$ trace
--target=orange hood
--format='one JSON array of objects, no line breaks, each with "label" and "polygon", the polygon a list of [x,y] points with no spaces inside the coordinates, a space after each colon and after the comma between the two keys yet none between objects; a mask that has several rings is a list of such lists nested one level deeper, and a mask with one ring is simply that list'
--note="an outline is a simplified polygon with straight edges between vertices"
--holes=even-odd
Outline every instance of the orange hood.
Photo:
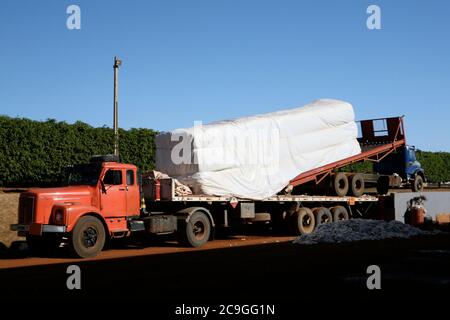
[{"label": "orange hood", "polygon": [[85,204],[91,204],[91,200],[96,188],[91,186],[66,186],[68,187],[46,188],[32,188],[27,191],[27,193],[35,194],[38,198],[50,200],[51,199],[55,202],[77,202]]}]

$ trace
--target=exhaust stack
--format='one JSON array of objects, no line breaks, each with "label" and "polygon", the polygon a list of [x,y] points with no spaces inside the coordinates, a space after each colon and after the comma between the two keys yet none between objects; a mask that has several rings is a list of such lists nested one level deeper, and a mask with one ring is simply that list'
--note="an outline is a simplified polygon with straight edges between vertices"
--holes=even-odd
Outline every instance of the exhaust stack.
[{"label": "exhaust stack", "polygon": [[114,71],[114,117],[113,121],[114,137],[114,155],[119,156],[119,142],[118,121],[118,69],[122,62],[118,57],[114,57],[114,67],[113,65]]}]

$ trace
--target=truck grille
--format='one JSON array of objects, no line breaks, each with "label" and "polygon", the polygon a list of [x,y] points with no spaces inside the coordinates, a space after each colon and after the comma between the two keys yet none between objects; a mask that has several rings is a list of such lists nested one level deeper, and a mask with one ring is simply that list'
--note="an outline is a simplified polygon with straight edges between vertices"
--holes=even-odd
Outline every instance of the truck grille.
[{"label": "truck grille", "polygon": [[19,202],[19,224],[30,224],[33,222],[35,206],[35,197],[33,196],[21,196]]}]

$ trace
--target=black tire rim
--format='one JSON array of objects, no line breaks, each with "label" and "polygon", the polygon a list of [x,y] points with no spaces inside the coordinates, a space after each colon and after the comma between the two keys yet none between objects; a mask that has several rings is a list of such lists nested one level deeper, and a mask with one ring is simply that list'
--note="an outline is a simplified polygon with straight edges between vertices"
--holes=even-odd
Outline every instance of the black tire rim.
[{"label": "black tire rim", "polygon": [[342,212],[340,212],[337,217],[338,222],[339,221],[346,220],[346,215]]},{"label": "black tire rim", "polygon": [[193,223],[193,232],[194,236],[197,240],[201,240],[204,238],[206,229],[205,226],[205,224],[201,221],[197,221]]},{"label": "black tire rim", "polygon": [[98,240],[98,232],[96,228],[92,227],[89,227],[83,231],[83,238],[82,236],[83,243],[86,248],[89,248],[94,247]]},{"label": "black tire rim", "polygon": [[303,215],[302,222],[302,226],[307,228],[311,226],[312,222],[312,220],[310,216],[309,215],[305,215],[304,217]]},{"label": "black tire rim", "polygon": [[323,223],[328,223],[330,220],[328,216],[326,215],[322,215],[320,219],[320,223],[322,224]]}]

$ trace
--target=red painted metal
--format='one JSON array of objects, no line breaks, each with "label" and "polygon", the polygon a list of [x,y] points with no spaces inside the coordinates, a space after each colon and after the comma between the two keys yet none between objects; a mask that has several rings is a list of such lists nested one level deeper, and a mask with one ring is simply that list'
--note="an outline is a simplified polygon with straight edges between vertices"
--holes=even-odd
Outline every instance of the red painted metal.
[{"label": "red painted metal", "polygon": [[154,193],[154,199],[156,200],[160,200],[161,198],[161,186],[160,179],[155,179],[155,181],[154,188],[155,186]]},{"label": "red painted metal", "polygon": [[[390,118],[386,118],[372,119],[360,121],[362,135],[358,140],[361,146],[362,152],[354,156],[349,157],[339,161],[334,162],[318,168],[307,171],[299,175],[290,181],[290,185],[297,186],[307,182],[313,181],[317,184],[334,171],[340,168],[357,162],[366,161],[370,161],[379,162],[389,154],[406,145],[406,141],[403,123],[403,117],[394,117]],[[375,125],[376,121],[384,123],[382,130],[376,130]]]}]

